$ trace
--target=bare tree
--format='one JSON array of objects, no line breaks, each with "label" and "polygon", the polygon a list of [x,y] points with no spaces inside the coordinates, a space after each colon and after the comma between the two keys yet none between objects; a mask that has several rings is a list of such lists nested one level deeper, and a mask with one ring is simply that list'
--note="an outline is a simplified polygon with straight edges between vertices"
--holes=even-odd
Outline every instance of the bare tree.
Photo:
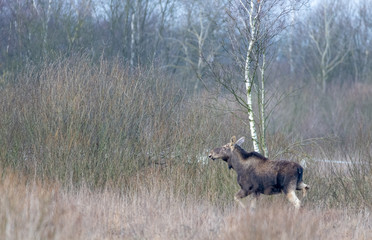
[{"label": "bare tree", "polygon": [[52,0],[48,0],[42,1],[32,0],[33,7],[39,19],[41,19],[42,31],[41,30],[42,47],[41,45],[42,56],[45,58],[47,54],[46,50],[48,34],[48,27],[51,15],[51,10]]},{"label": "bare tree", "polygon": [[[203,74],[207,66],[207,61],[212,62],[219,53],[221,45],[221,39],[217,39],[218,32],[223,28],[223,22],[221,16],[224,12],[224,8],[225,4],[224,1],[208,1],[196,0],[194,1],[182,1],[183,11],[185,11],[185,19],[183,19],[181,36],[172,38],[172,40],[181,46],[182,51],[179,55],[184,63],[183,71],[184,70],[190,78],[190,73],[191,71],[194,81],[194,90],[198,90],[200,81],[203,81]],[[180,66],[174,66],[178,68]]]},{"label": "bare tree", "polygon": [[63,19],[62,27],[64,28],[65,34],[66,40],[67,38],[68,49],[71,50],[77,47],[82,47],[78,45],[83,45],[82,38],[84,31],[88,23],[88,19],[92,16],[94,5],[93,0],[83,0],[79,1],[67,0],[64,5],[64,11],[65,15]]},{"label": "bare tree", "polygon": [[[311,24],[306,23],[306,27],[308,30],[308,35],[311,41],[312,52],[315,58],[313,63],[317,67],[317,71],[309,67],[309,71],[322,89],[323,93],[325,93],[331,72],[338,66],[345,61],[346,56],[349,54],[351,46],[350,43],[349,38],[343,34],[342,25],[347,15],[340,15],[346,11],[340,11],[345,5],[342,0],[332,1],[327,0],[320,2],[315,11],[310,18]],[[304,60],[305,64],[309,65],[309,61]],[[315,75],[312,73],[314,72],[318,73]]]},{"label": "bare tree", "polygon": [[354,68],[354,81],[362,81],[368,79],[371,73],[371,64],[372,58],[371,54],[372,50],[372,43],[371,39],[372,33],[372,15],[368,13],[368,9],[372,9],[372,1],[364,0],[360,1],[358,5],[354,6],[353,10],[357,13],[354,20],[354,28],[348,30],[352,32],[353,42],[353,51],[351,51],[352,58],[351,64]]},{"label": "bare tree", "polygon": [[52,12],[52,0],[36,0],[30,1],[22,0],[12,1],[8,0],[2,2],[0,5],[1,25],[5,23],[6,29],[2,29],[2,34],[7,40],[3,43],[6,47],[7,61],[13,63],[17,62],[19,63],[30,60],[36,62],[46,56],[46,49],[49,29],[48,28],[49,23]]},{"label": "bare tree", "polygon": [[[236,90],[240,88],[219,80],[234,96],[237,102],[246,109],[248,116],[248,120],[254,151],[259,152],[262,150],[264,155],[267,156],[268,152],[265,139],[266,125],[266,121],[267,117],[265,112],[267,104],[265,97],[265,83],[266,77],[265,72],[269,63],[267,55],[272,54],[271,47],[276,41],[279,35],[289,24],[287,17],[291,12],[296,10],[303,5],[303,1],[290,1],[268,0],[264,1],[256,0],[235,0],[229,2],[229,8],[227,12],[229,25],[229,36],[232,49],[231,53],[236,63],[240,68],[243,74],[244,90],[245,98]],[[256,116],[254,111],[253,90],[256,90],[258,97],[256,103],[259,114]],[[259,124],[260,136],[259,138],[256,124]]]},{"label": "bare tree", "polygon": [[175,6],[176,0],[159,0],[155,3],[158,10],[158,15],[157,19],[158,19],[156,28],[155,39],[155,44],[153,44],[154,48],[152,56],[152,59],[160,58],[164,65],[170,63],[170,53],[169,55],[170,49],[169,44],[167,41],[168,36],[171,31],[172,20],[174,19]]},{"label": "bare tree", "polygon": [[102,41],[107,45],[108,55],[111,56],[119,53],[123,56],[126,56],[126,52],[129,47],[128,46],[129,36],[128,32],[130,21],[130,0],[123,1],[119,0],[111,0],[107,3],[104,1],[100,7],[103,9],[104,13],[103,17],[104,21],[108,26],[108,30],[109,34],[107,34],[107,40]]}]

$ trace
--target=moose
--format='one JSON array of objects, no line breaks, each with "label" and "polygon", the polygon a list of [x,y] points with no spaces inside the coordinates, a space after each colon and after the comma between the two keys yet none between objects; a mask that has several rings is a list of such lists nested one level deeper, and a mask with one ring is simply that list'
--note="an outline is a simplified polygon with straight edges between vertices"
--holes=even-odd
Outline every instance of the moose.
[{"label": "moose", "polygon": [[236,141],[236,137],[234,135],[228,144],[214,149],[210,152],[209,156],[212,160],[221,159],[227,163],[229,168],[235,170],[237,174],[237,181],[241,188],[239,192],[235,195],[234,199],[245,209],[245,205],[239,200],[253,193],[255,197],[251,207],[254,208],[254,205],[260,194],[270,195],[275,194],[284,193],[289,201],[293,204],[297,211],[300,207],[301,203],[295,194],[295,190],[302,190],[303,196],[304,198],[309,187],[309,186],[303,182],[303,167],[298,163],[285,160],[276,161],[271,160],[256,152],[247,152],[240,146],[244,141],[245,138],[243,137]]}]

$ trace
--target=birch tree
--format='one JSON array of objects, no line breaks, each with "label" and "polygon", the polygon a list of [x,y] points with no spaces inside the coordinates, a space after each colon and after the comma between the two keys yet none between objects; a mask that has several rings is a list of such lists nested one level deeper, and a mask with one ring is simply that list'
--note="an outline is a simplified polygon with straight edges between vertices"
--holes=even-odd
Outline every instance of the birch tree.
[{"label": "birch tree", "polygon": [[136,0],[136,3],[133,11],[131,17],[131,35],[130,54],[130,65],[133,69],[134,65],[134,63],[136,51],[136,39],[138,44],[138,33],[139,29],[137,28],[138,26],[139,25],[135,23],[138,23],[139,13],[140,0]]},{"label": "birch tree", "polygon": [[[286,19],[292,11],[296,11],[303,5],[303,1],[257,0],[235,0],[229,2],[229,8],[227,12],[229,25],[229,36],[232,49],[232,55],[235,62],[240,68],[243,73],[244,93],[244,98],[236,91],[240,87],[235,87],[225,82],[223,84],[234,96],[237,102],[246,109],[248,117],[248,122],[254,151],[261,152],[268,157],[268,152],[265,137],[267,123],[266,108],[267,104],[265,88],[266,74],[268,64],[267,57],[268,53],[272,54],[272,47],[279,35],[290,22]],[[257,90],[257,101],[253,100],[253,91]],[[260,126],[258,131],[256,125]],[[257,116],[254,112],[258,112]]]},{"label": "birch tree", "polygon": [[[257,1],[257,6],[254,0],[251,0],[247,2],[239,1],[239,7],[243,9],[243,13],[239,17],[238,21],[242,21],[244,29],[250,31],[250,34],[248,39],[248,48],[246,52],[244,71],[244,79],[246,91],[247,107],[248,116],[248,120],[250,128],[253,147],[256,152],[260,152],[259,142],[255,125],[255,120],[252,103],[252,88],[254,77],[254,75],[258,65],[257,66],[258,61],[254,62],[253,47],[258,40],[258,35],[260,24],[260,16],[262,8],[262,2]],[[243,17],[248,16],[249,21],[247,22]],[[253,69],[251,66],[253,62],[254,63]],[[229,17],[232,17],[231,13]]]}]

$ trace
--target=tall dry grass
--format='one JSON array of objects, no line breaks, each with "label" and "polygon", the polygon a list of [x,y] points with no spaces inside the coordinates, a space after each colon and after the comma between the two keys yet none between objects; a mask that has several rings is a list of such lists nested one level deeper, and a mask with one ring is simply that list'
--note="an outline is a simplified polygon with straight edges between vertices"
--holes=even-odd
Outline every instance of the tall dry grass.
[{"label": "tall dry grass", "polygon": [[347,210],[339,210],[331,209],[325,210],[314,207],[310,208],[305,207],[297,214],[290,210],[288,211],[286,206],[280,203],[275,207],[271,204],[267,206],[263,205],[254,213],[246,212],[235,212],[226,218],[226,226],[221,232],[221,239],[346,239],[368,239],[372,237],[371,221],[371,217],[369,213],[362,212],[356,213],[351,213]]},{"label": "tall dry grass", "polygon": [[[277,236],[281,238],[330,239],[336,238],[353,239],[367,239],[371,236],[372,160],[371,154],[372,132],[369,123],[372,117],[369,111],[371,100],[364,87],[332,89],[326,97],[309,88],[294,97],[285,99],[272,116],[268,133],[268,144],[271,157],[288,159],[306,164],[304,181],[312,187],[307,197],[301,200],[304,206],[299,215],[295,214],[283,196],[263,196],[256,213],[243,211],[234,203],[233,196],[239,189],[234,171],[230,171],[222,161],[210,162],[206,158],[208,150],[226,143],[232,135],[249,136],[249,129],[244,123],[244,113],[226,111],[238,107],[221,96],[212,96],[208,91],[189,96],[179,83],[153,67],[144,69],[128,70],[121,61],[103,61],[96,65],[87,57],[76,56],[35,67],[29,67],[14,79],[7,79],[0,87],[0,164],[1,168],[0,191],[1,208],[0,237],[6,239],[158,239],[170,238],[179,239],[242,238],[267,239]],[[337,160],[345,163],[328,163],[320,160]],[[248,141],[243,147],[248,150],[252,150]]]},{"label": "tall dry grass", "polygon": [[136,191],[121,191],[116,188],[107,187],[99,191],[93,191],[86,186],[65,188],[57,184],[49,184],[36,181],[27,181],[23,177],[7,171],[0,183],[0,239],[274,239],[370,239],[372,235],[372,217],[368,211],[359,211],[355,212],[348,209],[326,209],[316,206],[306,206],[297,213],[291,207],[284,198],[278,197],[274,203],[264,198],[259,202],[255,211],[244,210],[232,203],[221,206],[212,205],[209,201],[196,198],[191,194],[185,195],[173,192],[175,187],[167,182],[157,181],[158,177],[154,176],[151,185],[139,185]]},{"label": "tall dry grass", "polygon": [[60,188],[55,184],[41,184],[38,180],[31,181],[19,174],[6,171],[3,175],[0,184],[0,239],[82,239],[82,234],[83,230],[81,226],[82,220],[82,214],[76,213],[76,203],[72,202],[68,202],[60,197],[61,195]]}]

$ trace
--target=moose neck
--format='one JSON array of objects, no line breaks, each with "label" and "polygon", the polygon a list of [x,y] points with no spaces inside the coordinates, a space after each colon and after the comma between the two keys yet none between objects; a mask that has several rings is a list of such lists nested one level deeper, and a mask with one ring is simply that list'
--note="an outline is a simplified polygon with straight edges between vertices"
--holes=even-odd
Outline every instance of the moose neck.
[{"label": "moose neck", "polygon": [[249,153],[247,152],[239,146],[237,145],[236,144],[229,160],[229,163],[232,167],[238,174],[245,170],[247,167],[247,165],[242,163],[242,160],[244,160],[248,157]]},{"label": "moose neck", "polygon": [[244,149],[237,145],[235,145],[230,158],[229,163],[232,167],[238,174],[238,175],[244,173],[254,165],[260,162],[269,160],[267,158],[256,152],[248,152],[244,150]]},{"label": "moose neck", "polygon": [[250,153],[246,151],[238,145],[235,145],[234,148],[233,153],[240,155],[243,159],[249,158],[250,154]]}]

